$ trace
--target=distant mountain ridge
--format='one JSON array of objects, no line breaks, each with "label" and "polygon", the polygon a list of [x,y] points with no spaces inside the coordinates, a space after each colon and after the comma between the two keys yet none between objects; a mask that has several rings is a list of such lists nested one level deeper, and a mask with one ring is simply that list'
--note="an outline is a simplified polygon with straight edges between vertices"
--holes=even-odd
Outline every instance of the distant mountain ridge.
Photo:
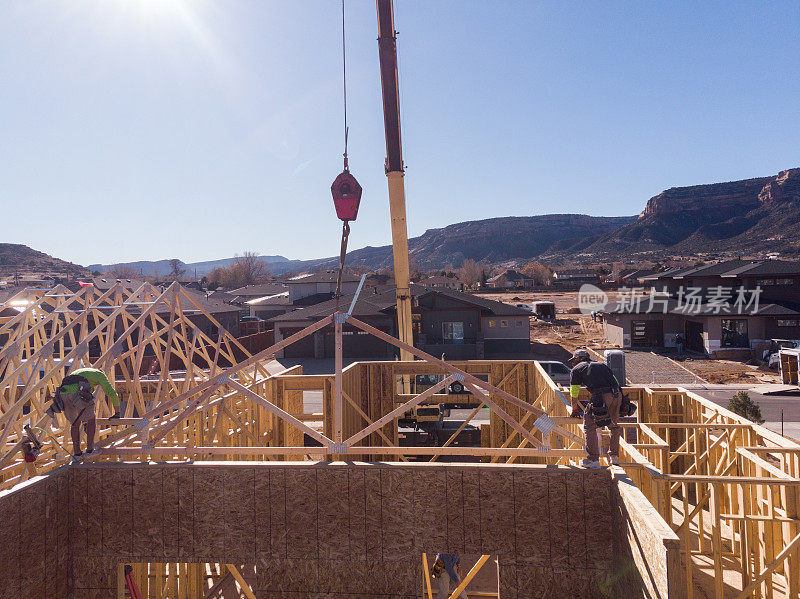
[{"label": "distant mountain ridge", "polygon": [[[602,217],[572,214],[556,214],[520,217],[504,217],[464,222],[430,230],[409,240],[409,254],[419,269],[439,269],[451,265],[457,267],[466,259],[495,263],[534,260],[556,263],[574,261],[610,261],[638,256],[658,258],[676,254],[710,254],[733,255],[779,253],[785,257],[800,255],[800,168],[784,170],[773,176],[721,183],[670,188],[651,198],[639,216]],[[392,268],[392,248],[388,246],[358,248],[348,253],[347,264],[373,269]],[[264,256],[274,274],[338,267],[337,256],[310,260],[291,260],[281,256]],[[187,274],[201,276],[216,267],[228,265],[234,258],[183,264]],[[169,260],[151,262],[132,262],[126,264],[146,274],[164,275],[170,271]],[[110,270],[114,265],[90,265],[93,270]]]},{"label": "distant mountain ridge", "polygon": [[[604,235],[636,220],[637,216],[601,217],[572,214],[553,214],[525,217],[504,217],[458,223],[441,228],[428,230],[421,236],[409,239],[409,254],[417,267],[425,269],[439,269],[449,265],[460,266],[465,259],[494,263],[515,260],[527,260],[579,250],[593,243]],[[348,253],[347,264],[372,268],[387,268],[392,266],[392,248],[388,245],[379,247],[365,247]],[[319,266],[330,267],[338,265],[338,258],[331,258],[320,262]]]},{"label": "distant mountain ridge", "polygon": [[692,254],[716,252],[763,253],[776,252],[791,255],[800,254],[800,167],[783,171],[774,176],[729,182],[668,189],[650,199],[638,219],[602,237],[585,249],[587,254],[612,258],[630,254],[667,251]]},{"label": "distant mountain ridge", "polygon": [[49,274],[63,276],[84,275],[88,272],[84,267],[54,257],[21,244],[0,243],[0,276],[6,276],[16,274]]},{"label": "distant mountain ridge", "polygon": [[[110,264],[91,264],[87,268],[93,271],[104,272],[110,271],[117,267],[124,267],[131,268],[146,276],[163,276],[171,273],[172,269],[169,258],[155,261],[138,261]],[[194,276],[196,271],[198,277],[205,275],[215,268],[228,266],[235,258],[231,257],[222,259],[189,263],[180,262],[180,268],[184,269],[187,275]],[[298,261],[292,261],[282,256],[259,256],[259,258],[271,265]]]}]

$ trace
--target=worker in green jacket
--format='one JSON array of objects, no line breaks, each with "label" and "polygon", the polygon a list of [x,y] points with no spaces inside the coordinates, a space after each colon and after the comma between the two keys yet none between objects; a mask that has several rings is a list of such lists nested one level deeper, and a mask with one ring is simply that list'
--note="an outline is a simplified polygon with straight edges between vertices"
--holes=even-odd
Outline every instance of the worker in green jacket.
[{"label": "worker in green jacket", "polygon": [[[62,380],[61,385],[57,388],[53,404],[47,411],[52,413],[62,412],[70,423],[73,448],[73,456],[76,460],[84,455],[89,456],[99,454],[101,449],[94,447],[96,429],[95,402],[94,392],[96,388],[100,386],[115,408],[115,412],[110,418],[120,418],[119,408],[120,404],[119,396],[103,371],[93,368],[81,368],[72,372]],[[87,440],[85,455],[80,448],[80,430],[82,425],[85,426]]]}]

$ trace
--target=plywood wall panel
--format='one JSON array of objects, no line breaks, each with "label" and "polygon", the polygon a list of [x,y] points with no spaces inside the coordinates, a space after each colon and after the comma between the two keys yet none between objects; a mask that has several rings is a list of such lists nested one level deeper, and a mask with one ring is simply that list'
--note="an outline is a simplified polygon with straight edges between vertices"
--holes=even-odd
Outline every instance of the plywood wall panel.
[{"label": "plywood wall panel", "polygon": [[488,554],[515,555],[515,508],[514,485],[513,481],[514,473],[512,469],[488,469],[481,469],[479,482],[480,490],[481,538],[480,553]]},{"label": "plywood wall panel", "polygon": [[349,513],[348,527],[350,555],[352,560],[366,560],[366,499],[365,472],[363,468],[347,468],[348,477]]},{"label": "plywood wall panel", "polygon": [[131,553],[133,545],[133,523],[134,513],[132,509],[133,501],[133,470],[125,468],[107,468],[99,471],[102,476],[101,481],[101,508],[103,518],[102,527],[102,538],[103,554],[122,553]]},{"label": "plywood wall panel", "polygon": [[194,502],[195,498],[194,481],[194,468],[177,468],[178,490],[178,502],[179,506],[178,523],[178,538],[179,544],[178,553],[178,557],[183,558],[187,558],[195,554],[195,533],[194,515],[195,509]]},{"label": "plywood wall panel", "polygon": [[366,509],[365,514],[365,533],[366,557],[368,561],[383,561],[382,545],[381,492],[381,468],[365,468]]},{"label": "plywood wall panel", "polygon": [[[415,532],[420,533],[429,529],[415,521],[415,516],[430,513],[425,505],[418,507],[416,503],[417,494],[415,488],[419,481],[414,479],[414,473],[407,469],[382,468],[381,473],[381,498],[382,540],[383,560],[390,560],[402,559],[412,553]],[[446,521],[439,520],[438,525],[443,531]]]},{"label": "plywood wall panel", "polygon": [[[611,480],[607,472],[595,473],[563,467],[433,464],[279,464],[245,462],[236,464],[84,464],[65,471],[64,478],[46,479],[30,510],[41,513],[43,529],[39,544],[66,543],[66,548],[40,548],[41,565],[55,561],[73,574],[52,587],[33,587],[29,597],[69,597],[74,587],[77,596],[115,592],[116,565],[125,561],[216,561],[258,564],[256,587],[258,597],[326,596],[353,599],[360,596],[417,597],[421,589],[421,552],[453,551],[464,554],[499,553],[502,599],[521,599],[534,596],[597,596],[599,574],[609,572],[612,540]],[[10,548],[0,554],[0,575],[10,577],[9,587],[18,591],[21,581],[30,582],[39,574],[20,572],[20,558],[35,561],[36,538],[30,537],[31,550],[19,547],[24,538],[18,529],[23,491],[0,499],[0,508],[18,516],[14,521],[0,520],[0,550],[6,538]],[[88,554],[90,527],[100,529],[101,555]],[[96,508],[100,524],[90,524],[89,509]],[[77,542],[70,531],[83,535]],[[586,557],[596,551],[596,562]]]},{"label": "plywood wall panel", "polygon": [[195,545],[196,551],[201,549],[206,557],[221,561],[225,560],[224,507],[224,469],[209,467],[197,467],[194,471],[194,525]]},{"label": "plywood wall panel", "polygon": [[[423,467],[412,469],[413,475],[413,496],[412,500],[413,510],[413,530],[416,541],[416,550],[434,554],[445,549],[447,542],[447,487],[446,470],[443,468]],[[401,489],[399,498],[403,498]]]},{"label": "plywood wall panel", "polygon": [[88,479],[88,470],[85,468],[77,468],[73,471],[72,496],[71,501],[72,515],[71,520],[72,524],[71,537],[71,542],[73,555],[86,555],[88,547],[88,502],[89,498]]},{"label": "plywood wall panel", "polygon": [[462,471],[448,469],[446,472],[447,522],[447,537],[445,551],[455,553],[463,553],[465,548],[464,502],[463,481]]},{"label": "plywood wall panel", "polygon": [[467,467],[462,470],[462,479],[464,502],[463,512],[464,518],[465,542],[466,547],[479,547],[481,542],[481,512],[479,486],[478,468]]},{"label": "plywood wall panel", "polygon": [[0,520],[0,547],[3,551],[3,555],[0,561],[0,580],[5,581],[0,586],[0,597],[10,599],[19,597],[20,571],[19,552],[20,530],[21,525],[20,512],[20,494],[12,494],[0,499],[0,512],[2,516]]},{"label": "plywood wall panel", "polygon": [[133,470],[131,512],[133,516],[132,541],[132,552],[136,555],[164,556],[164,519],[163,490],[163,468],[158,466],[150,466],[146,468],[137,468]]},{"label": "plywood wall panel", "polygon": [[271,549],[271,554],[273,559],[286,558],[287,554],[286,502],[286,468],[271,468],[269,482],[269,504],[271,523],[270,529]]},{"label": "plywood wall panel", "polygon": [[254,507],[255,529],[255,550],[257,559],[266,559],[270,557],[271,551],[271,525],[270,502],[270,470],[261,468],[254,468]]},{"label": "plywood wall panel", "polygon": [[519,471],[514,474],[516,519],[515,536],[517,562],[542,567],[550,565],[550,552],[551,536],[549,508],[548,476],[531,476],[527,471]]},{"label": "plywood wall panel", "polygon": [[348,559],[350,555],[350,497],[348,473],[346,469],[338,468],[328,470],[322,469],[317,471],[317,485],[318,527],[319,559],[337,560]]},{"label": "plywood wall panel", "polygon": [[608,553],[611,549],[613,511],[615,507],[611,494],[611,487],[607,472],[588,472],[584,472],[585,514],[587,564],[588,568],[603,568],[608,566]]},{"label": "plywood wall panel", "polygon": [[[48,523],[46,517],[46,493],[40,492],[28,492],[20,506],[20,513],[23,523],[20,527],[19,540],[19,554],[22,595],[31,599],[45,599],[45,579],[49,565],[45,561],[45,547],[46,531]],[[47,480],[40,487],[43,491],[51,482]]]},{"label": "plywood wall panel", "polygon": [[104,555],[102,543],[103,535],[103,507],[104,492],[102,472],[95,470],[90,470],[87,474],[87,483],[90,495],[87,512],[87,555],[94,556]]},{"label": "plywood wall panel", "polygon": [[58,545],[58,534],[60,514],[58,508],[58,489],[59,475],[48,479],[43,490],[45,502],[44,514],[45,524],[45,529],[43,533],[45,545],[43,555],[44,563],[48,565],[48,572],[44,579],[45,596],[49,598],[56,597],[56,578],[59,566]]},{"label": "plywood wall panel", "polygon": [[[569,568],[569,549],[566,501],[567,494],[566,473],[560,470],[553,470],[548,472],[549,521],[550,533],[550,567],[564,569]],[[580,475],[580,471],[573,475]]]},{"label": "plywood wall panel", "polygon": [[300,467],[286,470],[286,517],[287,539],[287,554],[288,558],[313,559],[318,559],[317,522],[317,490],[316,471],[312,468]]},{"label": "plywood wall panel", "polygon": [[163,519],[163,548],[165,556],[176,556],[180,554],[181,540],[181,521],[180,500],[181,490],[180,485],[179,470],[165,467],[162,471]]},{"label": "plywood wall panel", "polygon": [[[565,499],[567,515],[566,519],[569,562],[572,567],[584,569],[587,565],[587,546],[584,477],[582,473],[574,476],[566,476],[566,494]],[[604,511],[608,512],[608,507]]]},{"label": "plywood wall panel", "polygon": [[225,524],[225,559],[232,563],[245,562],[252,559],[255,554],[255,477],[253,468],[236,467],[228,469],[224,472],[224,497],[223,501]]}]

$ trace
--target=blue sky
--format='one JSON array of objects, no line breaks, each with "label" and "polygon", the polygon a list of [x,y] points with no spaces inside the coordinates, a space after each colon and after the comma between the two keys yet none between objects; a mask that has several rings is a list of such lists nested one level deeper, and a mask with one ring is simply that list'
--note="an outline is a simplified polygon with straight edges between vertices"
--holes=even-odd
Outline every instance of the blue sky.
[{"label": "blue sky", "polygon": [[[299,259],[336,255],[340,230],[330,198],[329,185],[341,169],[342,137],[340,6],[338,0],[8,0],[0,3],[0,203],[13,221],[1,241],[20,243],[81,264],[178,257],[188,262],[225,257],[247,250]],[[800,164],[800,2],[682,3],[395,0],[409,235],[464,220],[561,212],[619,216],[641,212],[648,198],[669,187],[765,176]],[[352,226],[351,248],[390,243],[375,6],[371,0],[348,0],[348,96],[351,169],[365,188],[359,218]]]}]

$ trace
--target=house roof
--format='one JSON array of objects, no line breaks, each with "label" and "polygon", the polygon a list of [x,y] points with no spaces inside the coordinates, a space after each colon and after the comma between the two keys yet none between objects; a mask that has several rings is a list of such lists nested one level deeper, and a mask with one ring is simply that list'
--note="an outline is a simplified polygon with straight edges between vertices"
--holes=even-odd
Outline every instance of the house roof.
[{"label": "house roof", "polygon": [[[294,276],[285,281],[288,284],[329,283],[336,283],[338,276],[338,270],[328,269],[330,270],[321,271],[313,273],[306,273]],[[360,277],[345,272],[342,276],[342,282],[358,282]]]},{"label": "house roof", "polygon": [[280,293],[259,297],[246,301],[245,303],[250,306],[278,306],[291,305],[291,301],[289,299],[289,291],[285,291]]},{"label": "house roof", "polygon": [[[241,308],[210,298],[206,298],[205,293],[191,289],[183,288],[183,291],[201,308],[210,314],[215,314],[235,312],[239,312]],[[181,307],[184,312],[191,313],[198,309],[184,298],[181,298]],[[169,312],[170,308],[165,304],[161,304],[156,309],[157,313]]]},{"label": "house roof", "polygon": [[652,310],[648,312],[650,304],[646,296],[635,309],[631,310],[627,304],[619,302],[612,302],[602,311],[606,313],[633,314],[663,314],[661,313],[690,316],[718,316],[722,318],[738,318],[750,316],[800,316],[800,305],[791,303],[759,303],[757,311],[753,312],[748,309],[739,314],[736,308],[731,303],[729,310],[719,309],[714,305],[702,302],[688,311],[684,311],[685,303],[681,303],[676,299],[671,298],[666,301],[666,312],[664,311],[663,304],[657,301]]},{"label": "house roof", "polygon": [[[531,317],[529,312],[504,303],[470,294],[444,288],[427,288],[413,283],[410,288],[412,297],[419,298],[431,295],[439,295],[473,305],[494,316],[520,316]],[[353,311],[354,316],[371,316],[390,315],[396,304],[396,291],[394,286],[365,288],[359,296]],[[297,310],[269,319],[274,322],[316,321],[335,312],[335,300],[331,300]],[[340,302],[340,309],[345,310],[349,307],[354,294],[341,295]]]},{"label": "house roof", "polygon": [[440,275],[435,275],[422,280],[418,281],[419,284],[424,286],[439,285],[460,285],[460,280],[456,277],[451,277]]},{"label": "house roof", "polygon": [[287,291],[286,285],[279,283],[263,283],[265,284],[250,285],[230,290],[226,292],[233,296],[247,297],[252,298],[268,296],[278,294]]},{"label": "house roof", "polygon": [[567,277],[597,277],[599,273],[595,270],[591,269],[563,269],[555,272],[554,274],[556,278]]},{"label": "house roof", "polygon": [[512,269],[507,269],[507,270],[499,274],[487,279],[487,282],[493,282],[501,279],[502,278],[513,281],[519,281],[532,280],[532,278],[517,271]]},{"label": "house roof", "polygon": [[678,280],[695,277],[706,277],[719,276],[725,278],[731,278],[743,275],[751,275],[756,276],[761,275],[800,274],[800,262],[773,260],[751,260],[747,261],[738,259],[719,262],[714,264],[673,269],[648,278],[648,280],[661,280],[674,279]]}]

